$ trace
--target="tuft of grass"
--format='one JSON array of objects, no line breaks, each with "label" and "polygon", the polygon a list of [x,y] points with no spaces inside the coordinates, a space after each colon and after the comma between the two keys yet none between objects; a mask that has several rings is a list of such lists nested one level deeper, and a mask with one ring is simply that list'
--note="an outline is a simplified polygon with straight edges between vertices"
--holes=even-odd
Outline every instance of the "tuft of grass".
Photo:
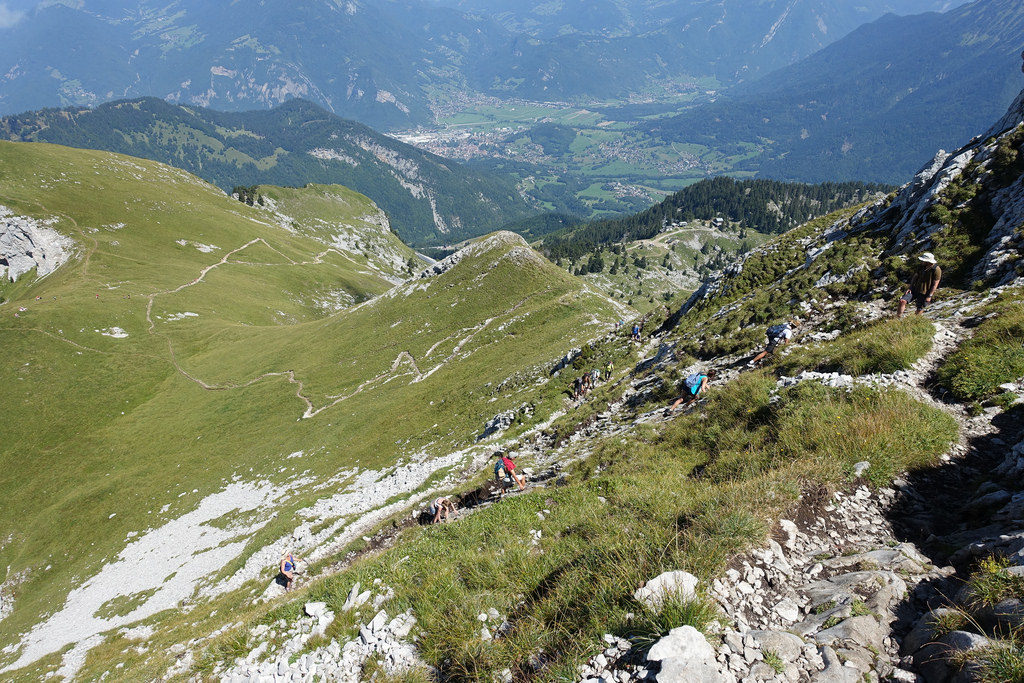
[{"label": "tuft of grass", "polygon": [[823,625],[821,629],[826,630],[832,628],[840,624],[846,618],[839,615],[833,615],[826,620]]},{"label": "tuft of grass", "polygon": [[840,336],[834,341],[811,347],[799,347],[776,362],[776,368],[784,374],[794,375],[804,370],[839,372],[856,376],[877,373],[890,373],[907,369],[931,349],[935,328],[929,320],[921,316],[909,316],[902,319],[883,319]]},{"label": "tuft of grass", "polygon": [[940,614],[931,621],[931,626],[934,640],[937,640],[955,631],[962,630],[967,626],[970,621],[969,615],[958,609],[952,609]]},{"label": "tuft of grass", "polygon": [[785,672],[785,663],[777,653],[771,650],[768,650],[763,653],[765,663],[772,667],[776,674],[781,675]]},{"label": "tuft of grass", "polygon": [[1021,301],[1024,291],[1019,288],[1005,291],[993,302],[978,313],[987,317],[977,328],[973,337],[965,343],[943,363],[938,372],[939,381],[958,399],[965,402],[983,400],[997,394],[1001,384],[1013,381],[1024,376],[1024,305]]},{"label": "tuft of grass", "polygon": [[966,653],[970,657],[969,661],[977,667],[978,679],[987,683],[1019,683],[1024,680],[1024,645],[1019,637],[1006,640],[1001,640],[990,646]]},{"label": "tuft of grass", "polygon": [[976,568],[971,574],[967,583],[971,597],[969,607],[973,608],[990,607],[1005,599],[1024,599],[1024,577],[1017,576],[1006,571],[1011,564],[1009,560],[1003,557],[991,556],[981,560]]},{"label": "tuft of grass", "polygon": [[643,649],[652,645],[674,628],[689,625],[702,632],[706,632],[710,624],[721,616],[714,602],[703,595],[686,601],[676,596],[670,596],[656,613],[648,609],[644,611],[640,618],[639,633],[631,639]]},{"label": "tuft of grass", "polygon": [[864,601],[860,599],[855,599],[851,605],[851,612],[853,617],[862,616],[866,616],[873,615],[873,613],[868,607]]},{"label": "tuft of grass", "polygon": [[837,606],[835,600],[830,600],[813,607],[813,613],[819,615],[825,613]]}]

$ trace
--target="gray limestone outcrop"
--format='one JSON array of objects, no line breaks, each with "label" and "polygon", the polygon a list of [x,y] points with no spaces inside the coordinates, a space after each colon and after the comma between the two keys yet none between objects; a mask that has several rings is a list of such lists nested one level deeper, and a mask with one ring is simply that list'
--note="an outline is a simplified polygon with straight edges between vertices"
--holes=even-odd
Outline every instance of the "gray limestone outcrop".
[{"label": "gray limestone outcrop", "polygon": [[51,222],[41,221],[25,216],[19,216],[5,206],[0,205],[0,278],[6,278],[13,282],[35,269],[38,278],[45,277],[62,265],[73,255],[75,246],[74,241],[50,227]]}]

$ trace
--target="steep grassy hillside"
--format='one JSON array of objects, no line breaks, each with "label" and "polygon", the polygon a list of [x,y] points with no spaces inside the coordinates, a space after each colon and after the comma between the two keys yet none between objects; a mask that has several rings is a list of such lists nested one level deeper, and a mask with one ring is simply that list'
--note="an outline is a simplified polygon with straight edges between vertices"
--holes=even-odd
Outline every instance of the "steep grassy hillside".
[{"label": "steep grassy hillside", "polygon": [[[621,312],[506,232],[475,243],[447,271],[390,288],[414,255],[389,232],[377,207],[345,188],[312,186],[300,190],[260,187],[265,206],[247,206],[180,170],[133,158],[42,144],[2,143],[0,147],[0,203],[17,216],[41,220],[75,241],[77,256],[43,280],[29,274],[0,286],[0,346],[3,350],[4,419],[0,429],[0,491],[7,501],[0,513],[0,562],[10,568],[2,591],[14,609],[1,623],[4,648],[3,665],[54,662],[55,653],[76,640],[158,613],[217,585],[232,589],[277,563],[274,541],[291,536],[328,547],[361,533],[351,523],[373,508],[396,504],[472,457],[454,451],[474,444],[494,414],[530,403],[546,415],[561,405],[560,387],[536,383],[566,347],[600,333]],[[341,496],[313,527],[295,514],[335,491]]]},{"label": "steep grassy hillside", "polygon": [[[482,473],[459,489],[468,515],[449,525],[423,528],[384,523],[378,532],[388,543],[351,546],[321,567],[323,576],[297,597],[235,614],[225,630],[193,646],[195,672],[213,676],[279,666],[290,672],[312,660],[366,677],[395,669],[383,649],[366,648],[375,621],[411,613],[411,639],[420,658],[402,680],[431,680],[426,664],[451,681],[504,679],[568,680],[618,659],[618,672],[662,675],[665,665],[644,661],[652,644],[682,624],[697,627],[719,653],[728,647],[722,680],[739,680],[749,668],[765,681],[775,674],[856,669],[858,678],[893,669],[899,655],[869,641],[855,626],[878,630],[878,641],[906,638],[869,584],[894,585],[892,605],[921,612],[910,591],[937,600],[930,583],[956,574],[954,566],[937,571],[911,544],[892,540],[864,549],[858,523],[835,518],[835,492],[846,490],[856,500],[882,500],[901,538],[924,543],[935,527],[905,518],[925,500],[915,489],[944,481],[985,493],[1009,484],[976,483],[987,462],[974,443],[992,430],[1007,438],[1020,434],[1019,409],[1001,416],[1002,408],[1021,399],[1019,305],[1023,134],[1014,124],[937,161],[897,193],[869,205],[844,209],[769,240],[702,286],[676,315],[664,321],[627,380],[605,384],[571,413],[559,416],[539,438],[518,443],[517,456],[555,472],[527,494],[480,505]],[[926,249],[939,254],[951,273],[926,315],[897,320],[890,316],[915,255]],[[781,632],[780,617],[803,649],[829,654],[825,642],[843,648],[845,659],[795,665],[765,644],[759,664],[744,635],[758,620]],[[954,662],[983,661],[981,680],[1015,680],[1022,660],[1019,639],[1002,635],[975,653],[957,653]],[[987,559],[969,566],[971,586],[988,602],[1024,597],[1005,560]],[[695,596],[670,598],[659,608],[647,607],[635,590],[662,571],[691,571],[700,581]],[[781,350],[762,369],[746,370],[742,362],[761,345],[768,325],[794,316],[804,320],[796,345]],[[687,373],[705,367],[720,372],[704,399],[672,419],[661,411]],[[982,537],[992,539],[994,521],[1020,532],[1019,517],[991,516],[978,509],[947,521],[955,532],[936,543],[972,549],[972,538],[956,535],[975,513]],[[983,409],[988,419],[973,423],[964,406],[945,404],[929,394],[933,376],[969,401],[1007,391]],[[310,601],[323,601],[336,616],[323,634],[289,647]],[[816,598],[789,618],[771,608],[797,572]],[[131,662],[140,676],[155,676],[176,661],[156,649]],[[95,650],[88,672],[108,671],[123,640]],[[799,568],[769,558],[788,555],[779,545],[810,538]],[[583,369],[624,344],[619,335],[586,349]],[[880,569],[887,553],[920,561],[920,571]],[[842,607],[827,599],[825,576],[851,591]],[[372,606],[352,606],[353,596],[366,587],[385,598]],[[1020,450],[993,436],[992,446],[1013,465]],[[770,577],[753,568],[764,554],[781,569]],[[946,507],[955,486],[940,489],[936,507]],[[341,648],[365,652],[361,660],[331,654]],[[950,629],[993,630],[961,621]],[[1024,97],[1012,116],[1024,121]]]},{"label": "steep grassy hillside", "polygon": [[446,160],[400,142],[354,121],[343,119],[310,102],[295,99],[270,110],[227,113],[196,106],[182,107],[152,97],[104,104],[93,109],[76,108],[28,112],[0,119],[0,136],[11,140],[48,142],[75,147],[106,150],[154,160],[180,167],[226,189],[259,184],[301,186],[311,182],[342,184],[370,197],[387,212],[395,231],[407,241],[419,243],[451,243],[483,234],[532,212],[531,206],[521,197],[512,179],[482,170],[470,170],[458,162]]}]

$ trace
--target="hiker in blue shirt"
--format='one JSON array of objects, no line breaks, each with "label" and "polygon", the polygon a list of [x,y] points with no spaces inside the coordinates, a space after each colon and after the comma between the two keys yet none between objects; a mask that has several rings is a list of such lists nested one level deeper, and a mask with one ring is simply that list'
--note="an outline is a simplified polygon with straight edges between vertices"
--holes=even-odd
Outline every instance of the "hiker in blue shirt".
[{"label": "hiker in blue shirt", "polygon": [[717,378],[717,372],[710,369],[707,373],[695,372],[686,377],[683,383],[683,395],[678,398],[670,407],[666,409],[666,415],[670,415],[684,402],[688,405],[696,400],[706,389],[711,380]]},{"label": "hiker in blue shirt", "polygon": [[290,590],[294,583],[294,577],[298,567],[298,560],[289,548],[282,556],[279,567],[281,574],[286,578],[285,591]]}]

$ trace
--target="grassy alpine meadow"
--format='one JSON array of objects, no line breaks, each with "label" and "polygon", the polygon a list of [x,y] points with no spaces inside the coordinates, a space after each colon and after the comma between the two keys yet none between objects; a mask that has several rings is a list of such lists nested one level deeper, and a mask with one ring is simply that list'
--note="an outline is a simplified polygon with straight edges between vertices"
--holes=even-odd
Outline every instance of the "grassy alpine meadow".
[{"label": "grassy alpine meadow", "polygon": [[[339,611],[355,581],[367,587],[379,579],[397,593],[384,607],[392,615],[411,608],[417,619],[418,645],[426,662],[441,669],[447,679],[461,681],[490,680],[504,670],[552,681],[573,679],[578,665],[604,647],[600,637],[608,632],[647,644],[683,622],[704,629],[717,614],[706,600],[686,604],[668,603],[660,614],[646,609],[632,598],[633,591],[664,570],[686,569],[708,582],[718,574],[732,555],[764,539],[780,516],[798,504],[801,492],[808,488],[844,486],[852,477],[853,463],[869,460],[872,485],[885,485],[898,471],[931,465],[956,437],[957,426],[949,416],[900,392],[860,388],[848,393],[809,383],[781,392],[774,402],[775,382],[766,372],[754,372],[711,394],[705,405],[660,428],[643,427],[629,437],[608,437],[592,455],[571,465],[567,484],[517,495],[448,524],[407,530],[395,548],[366,556],[349,569],[311,585],[299,595],[263,613],[251,613],[241,626],[210,643],[206,666],[244,654],[253,646],[243,635],[255,625],[298,616],[305,601],[322,600]],[[513,627],[504,637],[483,640],[478,615],[494,607]],[[352,637],[360,620],[343,614],[312,647],[335,638]]]},{"label": "grassy alpine meadow", "polygon": [[889,318],[876,321],[842,335],[831,343],[796,347],[793,351],[779,358],[774,365],[777,370],[791,376],[806,370],[840,372],[854,376],[878,373],[885,374],[907,369],[931,349],[935,328],[931,321],[922,316],[908,316],[902,319]]},{"label": "grassy alpine meadow", "polygon": [[[0,668],[19,661],[17,646],[40,623],[60,612],[76,587],[86,615],[100,632],[144,618],[173,626],[176,615],[163,610],[172,597],[193,599],[195,587],[227,578],[256,550],[288,534],[303,520],[296,512],[350,485],[357,469],[386,469],[475,445],[486,421],[499,412],[528,403],[549,413],[562,404],[562,383],[541,381],[556,357],[596,336],[629,311],[594,293],[507,233],[483,239],[463,262],[442,275],[393,286],[419,259],[385,228],[386,218],[367,198],[339,187],[259,188],[265,206],[248,206],[184,172],[131,157],[38,144],[0,142],[0,204],[74,239],[76,255],[44,280],[30,273],[15,283],[0,283],[0,345],[4,350],[0,472],[0,563],[9,568],[3,590],[13,598],[13,611],[0,625]],[[107,569],[149,544],[160,554],[179,554],[164,576],[132,576],[104,599],[91,597]],[[204,569],[195,586],[176,584],[201,549]],[[21,673],[33,680],[60,663],[55,651]],[[211,613],[226,607],[216,599],[194,609]],[[448,471],[441,469],[418,486],[427,486]]]}]

